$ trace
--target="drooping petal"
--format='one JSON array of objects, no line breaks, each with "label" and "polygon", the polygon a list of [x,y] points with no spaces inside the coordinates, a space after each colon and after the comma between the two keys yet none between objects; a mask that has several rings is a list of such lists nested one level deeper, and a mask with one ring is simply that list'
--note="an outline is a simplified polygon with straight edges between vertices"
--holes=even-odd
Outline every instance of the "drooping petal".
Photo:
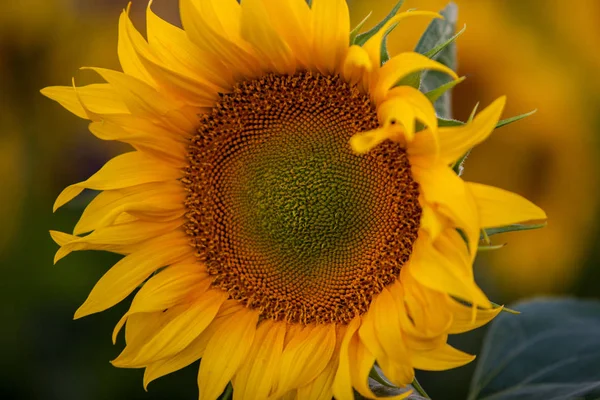
[{"label": "drooping petal", "polygon": [[442,371],[462,366],[474,360],[475,356],[468,354],[456,349],[448,344],[444,344],[442,347],[427,351],[410,351],[410,359],[415,368],[423,370],[434,371]]},{"label": "drooping petal", "polygon": [[384,141],[388,139],[398,142],[400,142],[404,136],[402,130],[393,125],[389,125],[386,127],[378,128],[369,131],[357,133],[350,138],[349,143],[353,151],[359,154],[364,154],[366,153]]},{"label": "drooping petal", "polygon": [[439,144],[439,161],[445,164],[450,164],[462,157],[465,153],[486,139],[494,130],[503,110],[506,101],[506,97],[500,97],[477,115],[473,121],[462,126],[454,127],[443,127],[438,129],[437,138],[431,130],[425,130],[416,135],[415,140],[408,146],[407,151],[413,163],[425,166],[431,166],[434,161],[433,156],[438,156],[437,147]]},{"label": "drooping petal", "polygon": [[410,52],[401,53],[391,58],[387,63],[383,65],[379,71],[378,78],[371,86],[371,96],[375,103],[379,105],[385,100],[389,90],[396,85],[401,78],[411,73],[426,69],[434,70],[446,73],[454,79],[459,79],[454,71],[448,67],[436,61],[432,60],[421,54]]},{"label": "drooping petal", "polygon": [[409,265],[404,267],[420,284],[443,293],[448,293],[457,297],[488,308],[492,305],[473,280],[471,263],[467,256],[461,255],[461,250],[456,247],[461,245],[452,237],[451,232],[446,232],[434,245],[425,238],[419,236],[413,246],[413,251]]},{"label": "drooping petal", "polygon": [[536,220],[545,220],[547,217],[545,212],[540,208],[525,198],[514,193],[490,186],[468,182],[466,184],[476,200],[482,228],[498,227],[513,224]]},{"label": "drooping petal", "polygon": [[419,184],[422,195],[426,202],[435,210],[452,222],[453,227],[460,228],[467,237],[468,247],[472,260],[475,256],[479,239],[481,223],[476,201],[462,179],[451,170],[451,168],[445,165],[429,168],[424,168],[413,166],[412,171],[414,178]]},{"label": "drooping petal", "polygon": [[498,307],[486,309],[476,309],[475,319],[473,319],[473,310],[472,306],[462,304],[449,296],[447,296],[447,303],[450,310],[453,314],[453,321],[447,333],[454,334],[470,331],[486,324],[498,315],[502,311],[502,307]]},{"label": "drooping petal", "polygon": [[215,400],[223,391],[236,372],[247,355],[254,340],[259,313],[254,310],[245,309],[231,316],[213,335],[208,344],[203,356],[198,376],[198,386],[204,400]]}]

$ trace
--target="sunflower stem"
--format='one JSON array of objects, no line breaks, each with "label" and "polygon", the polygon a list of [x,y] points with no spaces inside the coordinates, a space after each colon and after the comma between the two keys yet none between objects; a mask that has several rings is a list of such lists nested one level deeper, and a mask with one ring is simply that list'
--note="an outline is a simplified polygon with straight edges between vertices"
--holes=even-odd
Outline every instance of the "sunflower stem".
[{"label": "sunflower stem", "polygon": [[411,385],[412,385],[417,392],[423,397],[427,399],[431,399],[431,397],[430,397],[419,383],[416,377],[415,377]]}]

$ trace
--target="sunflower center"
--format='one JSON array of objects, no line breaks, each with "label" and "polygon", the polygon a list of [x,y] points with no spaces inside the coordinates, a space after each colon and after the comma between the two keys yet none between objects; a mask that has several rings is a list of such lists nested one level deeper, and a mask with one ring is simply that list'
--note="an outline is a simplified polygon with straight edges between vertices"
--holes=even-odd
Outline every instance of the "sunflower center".
[{"label": "sunflower center", "polygon": [[193,138],[188,156],[190,164],[183,182],[187,188],[187,228],[198,258],[214,277],[213,285],[227,291],[230,297],[260,311],[262,317],[296,323],[346,323],[367,310],[373,296],[398,278],[402,266],[408,259],[418,230],[421,210],[418,203],[418,185],[413,181],[405,152],[398,144],[384,143],[365,155],[354,155],[348,143],[353,134],[378,127],[377,116],[367,96],[338,77],[304,72],[293,75],[268,75],[260,79],[238,83],[229,94],[225,94],[211,112],[202,116],[198,134]]}]

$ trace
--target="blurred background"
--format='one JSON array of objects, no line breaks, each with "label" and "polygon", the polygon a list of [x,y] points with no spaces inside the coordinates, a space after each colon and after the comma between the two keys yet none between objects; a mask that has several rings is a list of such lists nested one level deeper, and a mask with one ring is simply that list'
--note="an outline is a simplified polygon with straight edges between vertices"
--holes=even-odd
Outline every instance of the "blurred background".
[{"label": "blurred background", "polygon": [[[0,359],[0,399],[194,399],[197,395],[195,366],[152,383],[147,394],[142,387],[142,371],[114,369],[107,361],[116,357],[124,343],[113,346],[109,334],[128,304],[73,322],[73,314],[98,279],[118,257],[101,253],[75,253],[53,267],[52,260],[57,247],[47,234],[49,229],[71,231],[87,199],[83,198],[53,215],[51,210],[55,197],[67,185],[85,179],[107,160],[127,147],[95,139],[87,130],[87,124],[39,94],[41,88],[51,85],[69,85],[74,75],[79,85],[95,81],[93,73],[77,70],[82,66],[100,66],[118,69],[116,48],[118,16],[129,0],[2,0],[0,19],[0,225],[0,263],[3,275],[0,281],[0,341],[4,353]],[[492,138],[477,148],[467,160],[465,178],[514,191],[534,201],[548,212],[549,224],[546,229],[492,237],[495,244],[509,243],[504,249],[479,255],[475,268],[479,283],[495,302],[505,304],[532,296],[565,295],[600,298],[600,262],[598,205],[600,114],[599,48],[600,44],[600,1],[579,0],[566,11],[564,0],[459,0],[459,28],[466,24],[468,29],[458,41],[459,73],[468,79],[454,90],[454,117],[464,120],[478,101],[483,107],[504,93],[509,98],[504,118],[537,109],[532,117],[496,131]],[[464,399],[474,365],[443,373],[419,373],[419,379],[434,399]],[[422,19],[408,19],[389,38],[391,54],[412,49],[428,22]],[[396,0],[349,0],[353,26],[373,10],[366,27],[372,26],[390,11]],[[459,348],[474,353],[478,352],[485,328],[451,339]],[[154,0],[154,10],[166,19],[178,24],[176,0]],[[446,0],[407,0],[404,8],[438,10],[445,6]],[[133,1],[132,18],[139,29],[144,30],[145,1]]]}]

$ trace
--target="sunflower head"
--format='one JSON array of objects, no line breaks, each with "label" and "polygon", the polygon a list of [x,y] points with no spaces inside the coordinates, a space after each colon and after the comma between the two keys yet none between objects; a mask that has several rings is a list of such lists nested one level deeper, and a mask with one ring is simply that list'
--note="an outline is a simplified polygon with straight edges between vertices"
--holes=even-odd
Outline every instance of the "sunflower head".
[{"label": "sunflower head", "polygon": [[440,14],[417,11],[393,14],[366,36],[351,34],[345,0],[242,0],[180,0],[183,29],[168,24],[147,8],[147,40],[132,26],[126,10],[120,17],[118,50],[123,72],[93,68],[107,83],[43,89],[43,93],[82,118],[90,119],[90,131],[100,139],[128,142],[134,150],[114,158],[88,180],[67,187],[56,200],[55,210],[87,189],[100,191],[83,213],[72,234],[51,232],[60,247],[56,260],[76,250],[105,250],[125,255],[100,280],[75,314],[77,318],[107,309],[137,290],[129,309],[114,329],[113,340],[125,324],[126,347],[113,364],[120,367],[145,368],[144,384],[202,358],[198,379],[201,399],[216,399],[231,381],[235,398],[352,399],[353,390],[374,399],[367,380],[375,362],[394,385],[405,386],[414,380],[414,369],[439,370],[461,366],[474,358],[446,344],[448,335],[474,329],[499,313],[474,282],[472,268],[481,233],[487,228],[546,218],[544,212],[516,194],[461,180],[451,166],[493,131],[506,101],[501,97],[463,126],[440,127],[431,100],[415,87],[404,85],[403,77],[428,69],[443,72],[458,83],[459,77],[449,68],[419,53],[401,53],[383,62],[381,48],[386,32],[408,17],[440,18]]}]

